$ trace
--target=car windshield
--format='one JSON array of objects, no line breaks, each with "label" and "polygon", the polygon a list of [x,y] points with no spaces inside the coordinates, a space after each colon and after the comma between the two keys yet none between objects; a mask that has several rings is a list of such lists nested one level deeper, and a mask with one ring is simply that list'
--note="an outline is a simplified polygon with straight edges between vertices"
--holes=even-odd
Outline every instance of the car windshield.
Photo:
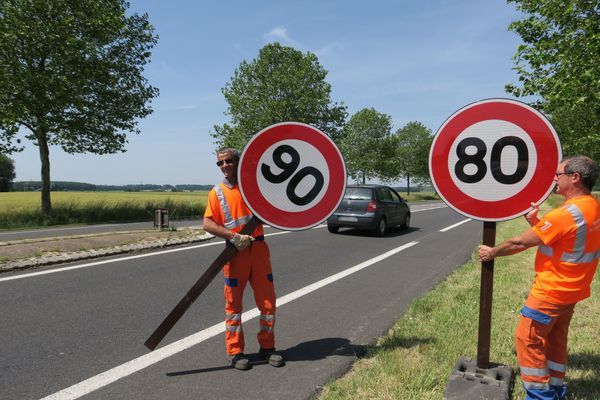
[{"label": "car windshield", "polygon": [[372,190],[369,188],[363,188],[349,187],[348,189],[347,187],[344,197],[344,199],[349,200],[371,200],[372,198]]}]

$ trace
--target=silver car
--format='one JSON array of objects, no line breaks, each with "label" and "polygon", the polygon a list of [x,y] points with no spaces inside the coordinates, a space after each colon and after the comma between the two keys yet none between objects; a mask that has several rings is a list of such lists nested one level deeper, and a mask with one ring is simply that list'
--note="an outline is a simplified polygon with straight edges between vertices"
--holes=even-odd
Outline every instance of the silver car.
[{"label": "silver car", "polygon": [[328,231],[336,234],[341,227],[373,230],[378,236],[384,236],[388,227],[400,226],[406,230],[410,225],[411,212],[406,202],[392,187],[380,185],[349,185],[338,208],[327,220]]}]

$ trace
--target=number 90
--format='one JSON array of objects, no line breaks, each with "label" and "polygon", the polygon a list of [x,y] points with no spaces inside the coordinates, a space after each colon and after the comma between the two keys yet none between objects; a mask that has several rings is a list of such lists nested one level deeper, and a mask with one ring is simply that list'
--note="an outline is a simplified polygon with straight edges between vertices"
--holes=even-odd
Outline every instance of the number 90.
[{"label": "number 90", "polygon": [[[286,187],[286,195],[291,202],[298,206],[303,206],[310,203],[317,197],[324,185],[324,178],[321,172],[313,166],[306,166],[295,173],[300,163],[300,155],[292,146],[283,144],[277,147],[273,153],[273,163],[282,170],[278,175],[272,174],[270,166],[263,163],[261,166],[261,172],[265,179],[272,183],[280,184],[291,178]],[[297,196],[296,191],[297,187],[304,178],[310,175],[315,179],[313,187],[303,196]],[[291,157],[288,163],[283,158],[284,153]]]}]

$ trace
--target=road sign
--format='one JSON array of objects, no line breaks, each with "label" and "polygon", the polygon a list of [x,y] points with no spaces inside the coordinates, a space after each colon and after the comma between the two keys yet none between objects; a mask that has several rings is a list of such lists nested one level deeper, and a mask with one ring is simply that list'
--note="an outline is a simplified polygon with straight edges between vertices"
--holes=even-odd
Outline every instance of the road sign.
[{"label": "road sign", "polygon": [[253,214],[268,224],[281,229],[292,230],[308,229],[321,223],[335,211],[344,195],[347,178],[345,164],[340,152],[331,139],[314,127],[296,122],[284,122],[267,127],[252,138],[243,151],[238,168],[238,180],[242,196]]},{"label": "road sign", "polygon": [[431,147],[429,159],[430,176],[437,192],[448,205],[463,215],[482,221],[503,221],[523,215],[531,209],[531,202],[541,202],[550,194],[554,186],[553,178],[562,155],[559,139],[553,127],[543,115],[524,103],[507,99],[489,99],[467,105],[448,118],[437,132]]}]

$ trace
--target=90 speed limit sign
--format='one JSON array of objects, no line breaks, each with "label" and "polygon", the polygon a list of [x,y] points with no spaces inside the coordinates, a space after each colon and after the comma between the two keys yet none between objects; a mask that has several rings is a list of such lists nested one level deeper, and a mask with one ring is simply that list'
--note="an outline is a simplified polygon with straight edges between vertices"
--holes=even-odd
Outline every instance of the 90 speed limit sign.
[{"label": "90 speed limit sign", "polygon": [[489,99],[467,105],[448,118],[438,131],[431,146],[429,161],[430,175],[437,192],[447,204],[462,214],[478,220],[489,221],[503,221],[523,215],[531,209],[531,202],[540,203],[550,194],[554,186],[554,174],[562,156],[559,139],[553,127],[543,115],[526,104],[508,99]]},{"label": "90 speed limit sign", "polygon": [[291,230],[309,229],[321,223],[333,213],[340,203],[345,191],[346,183],[346,167],[340,151],[329,137],[312,126],[296,122],[286,122],[267,127],[252,138],[242,153],[238,168],[238,179],[240,190],[244,200],[255,216],[272,226],[282,229]]}]

